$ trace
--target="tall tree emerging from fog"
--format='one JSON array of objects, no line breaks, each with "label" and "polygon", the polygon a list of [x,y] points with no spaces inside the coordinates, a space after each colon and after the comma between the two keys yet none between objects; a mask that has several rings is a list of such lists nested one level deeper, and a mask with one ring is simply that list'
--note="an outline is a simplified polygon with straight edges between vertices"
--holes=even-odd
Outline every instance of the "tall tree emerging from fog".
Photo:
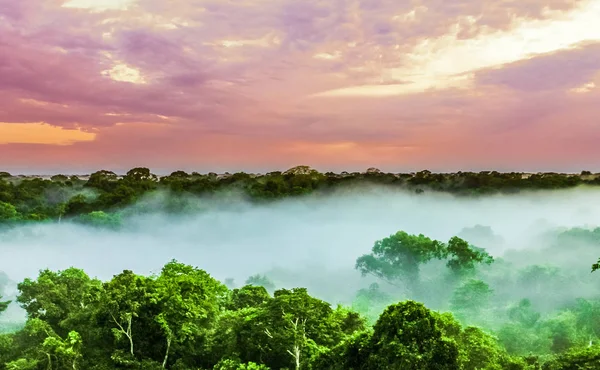
[{"label": "tall tree emerging from fog", "polygon": [[363,275],[370,274],[385,280],[393,284],[404,283],[410,289],[414,289],[418,283],[420,265],[435,258],[440,259],[445,256],[445,249],[443,243],[429,238],[423,235],[411,235],[403,231],[399,232],[381,240],[375,242],[371,254],[360,256],[356,262],[356,267]]},{"label": "tall tree emerging from fog", "polygon": [[395,234],[378,241],[374,245],[370,254],[363,255],[357,259],[355,267],[364,275],[372,275],[382,279],[394,285],[404,284],[407,288],[413,291],[418,287],[420,266],[434,259],[441,260],[448,259],[447,266],[456,276],[463,277],[473,273],[478,264],[491,264],[494,260],[485,250],[472,246],[466,241],[455,236],[451,238],[447,244],[422,235],[411,235],[403,231],[399,231]]}]

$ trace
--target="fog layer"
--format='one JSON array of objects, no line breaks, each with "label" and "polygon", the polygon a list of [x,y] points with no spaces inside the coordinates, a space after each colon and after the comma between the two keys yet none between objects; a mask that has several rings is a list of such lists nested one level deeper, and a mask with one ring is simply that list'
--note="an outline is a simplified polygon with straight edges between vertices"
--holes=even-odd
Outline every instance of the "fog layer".
[{"label": "fog layer", "polygon": [[[158,271],[165,262],[175,259],[204,269],[220,280],[232,278],[241,286],[249,275],[266,272],[279,287],[303,286],[316,296],[334,303],[349,303],[358,290],[374,280],[363,278],[354,269],[356,258],[369,252],[374,242],[400,230],[445,241],[456,234],[485,249],[495,257],[504,257],[517,266],[548,264],[589,273],[589,267],[600,253],[600,248],[588,244],[571,253],[569,245],[548,252],[546,248],[556,228],[591,227],[600,224],[600,190],[580,189],[475,198],[463,198],[434,193],[416,194],[379,188],[372,188],[326,196],[313,196],[256,206],[241,202],[237,207],[221,207],[218,202],[193,200],[205,210],[177,217],[161,211],[130,216],[124,219],[124,227],[118,231],[105,230],[66,222],[23,226],[0,233],[0,267],[14,282],[36,277],[40,268],[63,269],[73,266],[84,269],[88,274],[106,280],[125,269],[144,274]],[[471,228],[477,225],[489,226],[494,234],[482,234]]]}]

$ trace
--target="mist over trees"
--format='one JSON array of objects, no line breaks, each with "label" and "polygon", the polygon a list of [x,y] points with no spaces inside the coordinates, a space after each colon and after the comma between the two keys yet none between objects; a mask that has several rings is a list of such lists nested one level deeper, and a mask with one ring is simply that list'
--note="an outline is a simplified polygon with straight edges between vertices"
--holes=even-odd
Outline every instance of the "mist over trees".
[{"label": "mist over trees", "polygon": [[[426,171],[406,175],[384,174],[374,170],[359,174],[321,174],[307,167],[298,167],[284,173],[216,175],[189,174],[179,171],[162,178],[141,167],[121,176],[104,170],[85,178],[58,175],[48,179],[23,178],[5,173],[0,175],[0,241],[5,265],[16,263],[18,249],[29,250],[30,265],[39,272],[12,283],[10,275],[0,277],[0,369],[264,369],[596,369],[600,367],[600,291],[598,270],[600,262],[598,215],[584,206],[595,199],[597,178],[593,175],[469,173],[433,174]],[[522,221],[509,219],[503,226],[493,220],[520,217],[528,222],[519,233],[512,229]],[[199,246],[206,244],[213,247],[199,255],[178,245]],[[355,247],[351,242],[375,224],[381,224]],[[73,267],[50,268],[50,257],[56,258]],[[148,274],[148,261],[162,260],[161,267]],[[103,265],[115,272],[97,277]],[[187,264],[187,259],[198,261],[199,267]],[[467,222],[462,213],[475,213]],[[547,189],[570,189],[570,194]],[[225,262],[217,267],[216,254]],[[502,211],[495,219],[485,215]],[[554,206],[561,214],[549,214]],[[24,320],[15,314],[24,310]],[[244,242],[236,249],[226,247]],[[281,238],[267,238],[280,232]],[[300,258],[304,249],[308,261]],[[350,214],[355,208],[361,217]]]},{"label": "mist over trees", "polygon": [[0,177],[0,223],[12,222],[61,220],[66,217],[88,224],[106,225],[113,227],[119,223],[119,218],[114,213],[139,202],[145,195],[159,191],[174,195],[164,199],[162,206],[173,212],[196,211],[181,197],[204,197],[225,196],[241,198],[257,203],[312,194],[326,195],[340,189],[350,189],[367,185],[376,185],[406,190],[421,194],[426,191],[443,192],[465,196],[500,194],[510,194],[522,191],[546,189],[566,189],[584,185],[595,187],[600,185],[600,174],[592,174],[585,171],[578,175],[551,173],[528,174],[520,173],[501,173],[493,171],[435,174],[425,170],[416,173],[402,174],[384,173],[376,169],[370,169],[363,173],[321,173],[307,166],[298,166],[283,172],[278,171],[260,175],[244,173],[205,174],[176,171],[167,176],[158,177],[147,168],[140,167],[132,169],[122,176],[111,171],[101,170],[86,176],[75,176],[55,175],[48,178],[36,177],[14,176],[4,171]]}]

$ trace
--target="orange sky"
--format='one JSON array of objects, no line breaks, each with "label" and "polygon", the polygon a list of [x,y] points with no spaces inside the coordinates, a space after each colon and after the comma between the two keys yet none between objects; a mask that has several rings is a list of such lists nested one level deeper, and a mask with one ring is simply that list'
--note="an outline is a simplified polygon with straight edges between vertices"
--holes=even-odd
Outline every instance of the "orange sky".
[{"label": "orange sky", "polygon": [[387,0],[272,0],[209,1],[163,0],[0,0],[0,170],[19,172],[88,172],[102,168],[120,171],[140,165],[166,172],[177,169],[208,171],[273,170],[304,163],[322,170],[351,170],[375,167],[391,171],[429,169],[439,171],[492,169],[515,170],[600,171],[600,11],[600,1],[528,0],[507,3],[489,0],[417,0],[406,2]]}]

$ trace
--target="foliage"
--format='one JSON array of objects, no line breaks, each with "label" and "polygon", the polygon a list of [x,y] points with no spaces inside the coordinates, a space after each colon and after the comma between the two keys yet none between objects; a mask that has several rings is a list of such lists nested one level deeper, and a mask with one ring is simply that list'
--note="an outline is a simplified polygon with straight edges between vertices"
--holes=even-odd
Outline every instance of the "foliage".
[{"label": "foliage", "polygon": [[360,173],[320,173],[307,166],[298,166],[283,172],[276,171],[260,175],[240,173],[218,175],[213,173],[204,174],[176,171],[167,176],[156,176],[148,168],[140,167],[132,169],[122,176],[111,171],[101,170],[93,173],[88,177],[56,175],[49,179],[13,176],[6,172],[0,172],[0,224],[20,222],[59,221],[63,218],[76,219],[99,226],[114,227],[118,220],[111,220],[100,214],[89,215],[93,212],[117,213],[157,191],[167,194],[170,199],[164,204],[172,204],[175,211],[185,211],[186,207],[177,206],[179,197],[204,197],[236,195],[242,194],[244,199],[259,203],[290,197],[297,197],[309,194],[325,194],[344,187],[377,184],[419,193],[426,191],[441,191],[463,196],[477,196],[485,194],[510,193],[522,190],[541,189],[564,189],[581,185],[600,186],[600,178],[596,175],[574,175],[550,173],[529,174],[515,173],[501,173],[493,171],[471,172],[460,172],[448,174],[434,174],[429,171],[405,174],[384,173],[375,169]]}]

